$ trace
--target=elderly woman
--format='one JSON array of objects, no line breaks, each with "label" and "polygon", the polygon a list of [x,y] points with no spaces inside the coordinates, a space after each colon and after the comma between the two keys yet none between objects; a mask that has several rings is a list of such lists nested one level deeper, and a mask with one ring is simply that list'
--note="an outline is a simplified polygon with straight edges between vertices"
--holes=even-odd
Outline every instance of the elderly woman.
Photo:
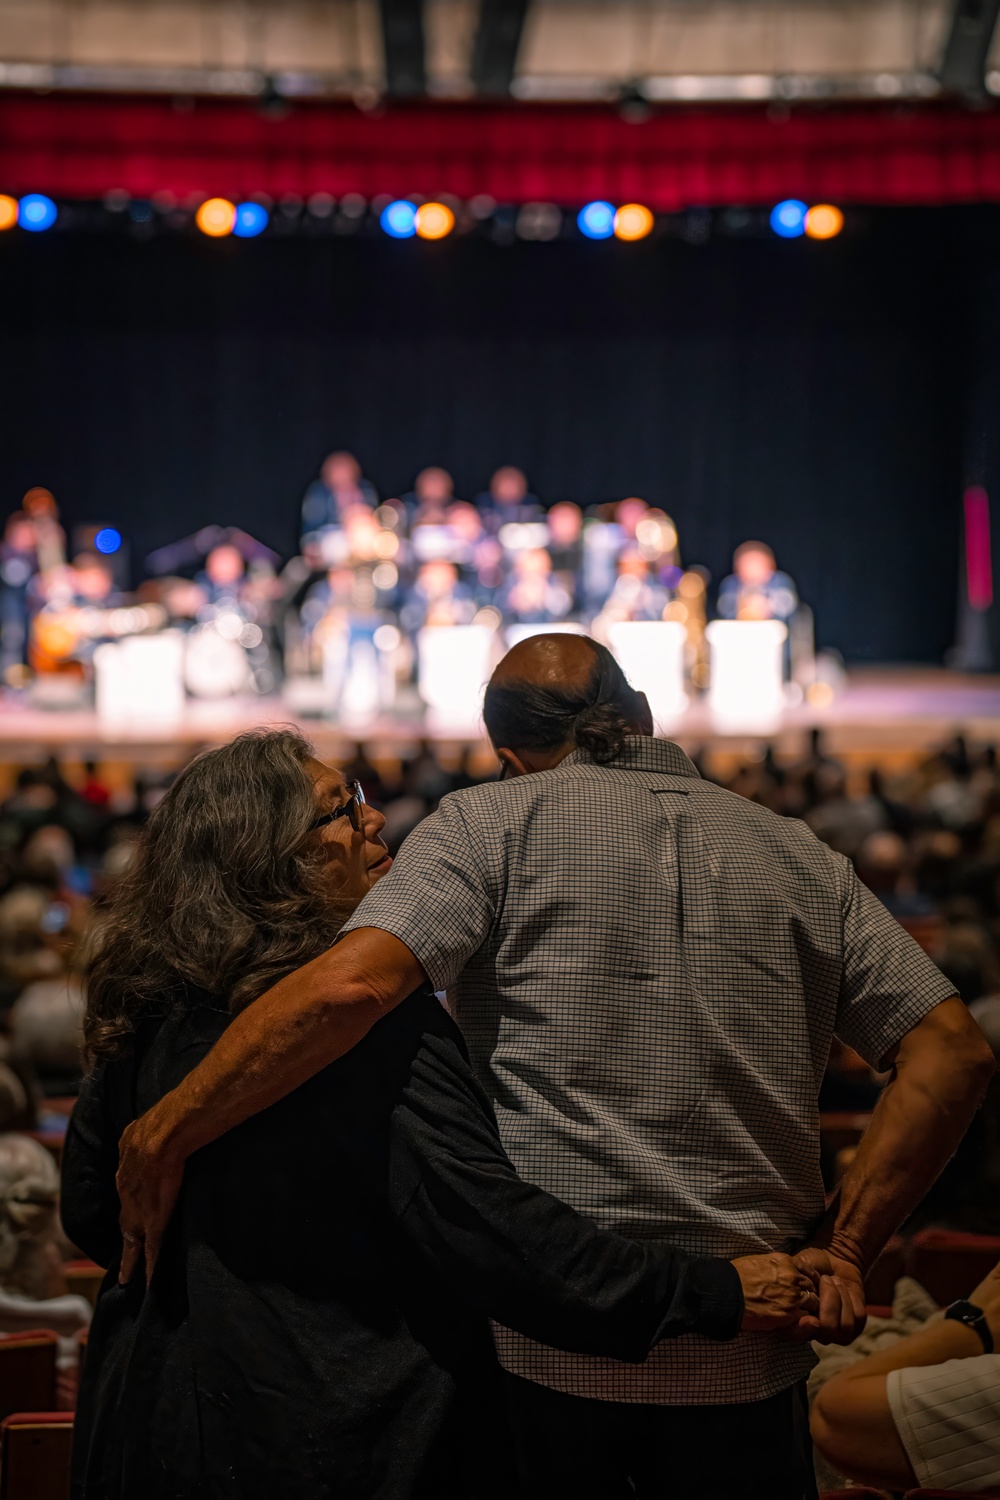
[{"label": "elderly woman", "polygon": [[0,1134],[0,1331],[12,1334],[40,1328],[54,1331],[59,1337],[57,1405],[67,1408],[75,1406],[80,1344],[77,1336],[90,1325],[91,1308],[84,1298],[68,1293],[63,1268],[58,1221],[59,1174],[54,1160],[46,1148],[30,1137],[13,1133]]},{"label": "elderly woman", "polygon": [[70,1126],[64,1158],[63,1213],[67,1233],[109,1271],[95,1314],[78,1410],[73,1491],[76,1500],[195,1497],[471,1500],[503,1492],[508,1455],[486,1314],[553,1345],[639,1361],[660,1338],[695,1331],[716,1338],[793,1323],[812,1292],[784,1256],[728,1264],[616,1239],[516,1176],[501,1147],[491,1109],[468,1066],[459,1033],[431,993],[417,992],[342,1060],[193,1158],[149,1288],[118,1282],[117,1142],[125,1125],[183,1079],[220,1037],[232,1016],[276,981],[328,947],[348,913],[392,863],[381,839],[382,817],[299,737],[283,731],[245,735],[188,765],[148,822],[135,861],[108,913],[88,979],[87,1046],[91,1068]]}]

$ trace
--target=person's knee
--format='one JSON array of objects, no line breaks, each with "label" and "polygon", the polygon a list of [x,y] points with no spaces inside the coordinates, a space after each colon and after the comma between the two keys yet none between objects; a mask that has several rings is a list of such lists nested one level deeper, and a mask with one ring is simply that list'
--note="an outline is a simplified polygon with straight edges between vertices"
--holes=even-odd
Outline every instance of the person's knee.
[{"label": "person's knee", "polygon": [[834,1381],[822,1387],[813,1403],[810,1418],[810,1431],[814,1444],[831,1465],[843,1472],[843,1461],[848,1457],[850,1430]]}]

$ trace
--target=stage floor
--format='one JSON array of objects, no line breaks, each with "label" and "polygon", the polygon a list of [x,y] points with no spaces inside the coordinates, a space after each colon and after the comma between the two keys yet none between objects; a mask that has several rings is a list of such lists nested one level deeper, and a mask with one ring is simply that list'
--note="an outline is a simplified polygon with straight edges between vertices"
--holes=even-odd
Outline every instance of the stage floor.
[{"label": "stage floor", "polygon": [[[842,691],[827,705],[804,703],[787,709],[773,723],[721,723],[712,716],[704,700],[694,701],[668,732],[688,750],[704,747],[722,756],[753,754],[765,740],[773,742],[779,754],[798,754],[809,728],[822,728],[829,751],[851,758],[901,762],[929,750],[960,729],[975,743],[1000,742],[1000,677],[971,676],[930,668],[852,668]],[[324,757],[336,758],[348,746],[361,742],[371,751],[400,755],[423,739],[448,748],[482,744],[482,735],[474,730],[431,726],[417,716],[401,716],[348,725],[318,716],[300,689],[284,697],[231,700],[223,703],[190,703],[181,719],[168,723],[103,724],[92,710],[31,707],[9,696],[0,700],[0,764],[33,763],[52,754],[71,762],[89,759],[169,764],[185,757],[195,748],[223,741],[256,724],[298,723]]]}]

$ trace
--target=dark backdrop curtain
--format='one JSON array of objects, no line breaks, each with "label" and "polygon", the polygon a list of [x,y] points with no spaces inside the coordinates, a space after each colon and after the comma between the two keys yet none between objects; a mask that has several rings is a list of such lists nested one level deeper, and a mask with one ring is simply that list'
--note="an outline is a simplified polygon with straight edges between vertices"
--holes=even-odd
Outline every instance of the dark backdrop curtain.
[{"label": "dark backdrop curtain", "polygon": [[735,544],[751,535],[768,539],[815,609],[820,640],[855,660],[940,660],[954,632],[971,351],[986,336],[976,288],[992,263],[998,210],[886,210],[834,244],[761,241],[513,244],[288,238],[237,243],[167,235],[142,243],[107,234],[9,235],[0,240],[0,401],[4,417],[4,485],[8,510],[31,483],[51,486],[70,518],[112,521],[132,538],[134,557],[210,521],[241,524],[286,555],[295,548],[299,499],[327,449],[350,446],[384,495],[404,491],[421,465],[441,462],[455,474],[459,494],[474,495],[501,461],[520,464],[544,500],[605,501],[639,493],[676,516],[685,560],[704,562],[719,581]]}]

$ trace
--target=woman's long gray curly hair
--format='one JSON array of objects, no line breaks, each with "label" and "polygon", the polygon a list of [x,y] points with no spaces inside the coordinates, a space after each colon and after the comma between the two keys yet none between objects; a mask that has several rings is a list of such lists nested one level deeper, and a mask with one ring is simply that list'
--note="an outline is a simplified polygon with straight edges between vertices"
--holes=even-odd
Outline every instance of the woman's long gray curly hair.
[{"label": "woman's long gray curly hair", "polygon": [[121,1053],[141,1018],[161,1012],[193,986],[210,993],[235,1013],[276,982],[329,947],[351,907],[347,899],[338,910],[321,841],[307,836],[315,814],[315,793],[306,765],[313,748],[293,730],[252,731],[196,758],[182,771],[143,829],[135,858],[102,922],[87,969],[87,1007],[84,1025],[84,1051],[88,1066]]}]

